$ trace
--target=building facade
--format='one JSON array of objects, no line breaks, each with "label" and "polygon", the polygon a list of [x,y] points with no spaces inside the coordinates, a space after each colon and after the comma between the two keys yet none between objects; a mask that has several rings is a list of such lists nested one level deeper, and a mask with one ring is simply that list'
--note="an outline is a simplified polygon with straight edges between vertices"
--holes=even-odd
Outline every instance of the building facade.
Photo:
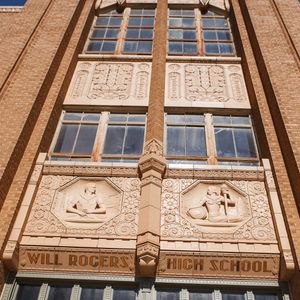
[{"label": "building facade", "polygon": [[299,228],[300,190],[300,121],[299,82],[300,16],[299,3],[295,0],[264,0],[258,1],[224,0],[116,0],[27,0],[24,6],[0,6],[0,85],[1,138],[0,199],[0,300],[44,299],[167,300],[277,300],[300,299],[300,232]]}]

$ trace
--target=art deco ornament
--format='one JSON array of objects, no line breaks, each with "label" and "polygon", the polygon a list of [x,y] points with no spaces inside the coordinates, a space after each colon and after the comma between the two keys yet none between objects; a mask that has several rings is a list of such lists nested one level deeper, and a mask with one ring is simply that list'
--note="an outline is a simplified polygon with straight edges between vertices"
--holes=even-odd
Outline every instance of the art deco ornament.
[{"label": "art deco ornament", "polygon": [[209,4],[209,0],[199,0],[199,7],[201,11],[202,14],[206,14],[207,13]]},{"label": "art deco ornament", "polygon": [[118,13],[123,13],[124,10],[126,6],[126,0],[116,0],[116,9]]}]

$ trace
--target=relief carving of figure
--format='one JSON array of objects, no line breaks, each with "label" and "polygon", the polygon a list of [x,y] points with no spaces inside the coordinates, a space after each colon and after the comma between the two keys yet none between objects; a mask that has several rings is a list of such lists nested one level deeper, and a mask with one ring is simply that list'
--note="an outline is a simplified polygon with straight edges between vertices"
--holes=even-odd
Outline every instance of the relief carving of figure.
[{"label": "relief carving of figure", "polygon": [[242,216],[239,212],[238,205],[238,199],[232,199],[230,194],[229,189],[226,184],[223,184],[220,189],[216,186],[210,186],[208,187],[206,195],[201,199],[198,207],[192,208],[187,211],[188,215],[195,219],[207,220],[214,223],[219,222],[227,222],[229,223],[234,222],[238,222],[242,220]]},{"label": "relief carving of figure", "polygon": [[72,198],[68,203],[66,207],[67,213],[73,213],[78,215],[83,218],[94,219],[99,217],[96,215],[100,215],[106,214],[106,208],[102,200],[97,193],[97,188],[95,183],[90,182],[85,185],[84,190],[81,194]]}]

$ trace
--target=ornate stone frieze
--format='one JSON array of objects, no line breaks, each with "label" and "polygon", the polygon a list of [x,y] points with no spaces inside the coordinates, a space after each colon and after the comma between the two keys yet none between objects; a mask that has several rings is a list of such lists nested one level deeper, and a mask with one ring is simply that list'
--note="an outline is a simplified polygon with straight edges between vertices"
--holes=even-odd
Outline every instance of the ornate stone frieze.
[{"label": "ornate stone frieze", "polygon": [[214,64],[208,64],[167,63],[166,98],[166,105],[175,106],[198,106],[228,108],[250,108],[250,106],[240,65]]},{"label": "ornate stone frieze", "polygon": [[213,181],[186,179],[166,179],[163,181],[162,194],[162,207],[161,234],[163,239],[175,238],[178,239],[186,239],[197,238],[208,240],[225,240],[260,242],[276,242],[274,229],[268,203],[268,200],[263,182],[255,181],[239,181],[229,180],[225,181],[217,180]]},{"label": "ornate stone frieze", "polygon": [[140,63],[135,62],[125,63],[97,62],[79,62],[73,76],[69,91],[64,104],[80,104],[123,105],[147,105],[148,99],[151,64],[146,62]]},{"label": "ornate stone frieze", "polygon": [[87,237],[92,236],[98,238],[108,236],[123,236],[132,237],[136,235],[137,231],[137,212],[140,194],[140,180],[136,178],[110,177],[111,178],[94,178],[63,176],[44,175],[41,181],[26,227],[24,235],[33,236],[66,236]]}]

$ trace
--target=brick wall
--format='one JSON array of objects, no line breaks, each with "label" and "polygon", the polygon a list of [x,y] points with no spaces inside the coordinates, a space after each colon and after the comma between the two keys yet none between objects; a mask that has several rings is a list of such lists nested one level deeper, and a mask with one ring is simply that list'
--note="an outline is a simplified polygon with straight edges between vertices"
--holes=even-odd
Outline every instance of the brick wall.
[{"label": "brick wall", "polygon": [[[13,71],[10,76],[12,79],[6,83],[6,87],[1,99],[1,114],[7,116],[1,127],[1,170],[2,178],[0,182],[2,201],[3,205],[0,214],[0,248],[2,253],[16,214],[19,205],[38,152],[48,150],[61,110],[61,105],[73,71],[75,67],[78,52],[82,49],[93,15],[93,1],[63,1],[54,1],[37,28],[22,57],[22,63],[14,67]],[[3,282],[3,273],[0,269],[0,287]]]},{"label": "brick wall", "polygon": [[[298,93],[300,80],[299,63],[295,54],[296,45],[291,44],[291,40],[300,34],[295,31],[294,23],[290,22],[285,27],[272,0],[264,1],[232,1],[233,8],[242,45],[241,50],[243,54],[243,64],[249,92],[251,98],[254,116],[258,130],[260,141],[267,139],[261,143],[264,157],[270,155],[276,176],[278,189],[281,196],[281,200],[293,247],[295,257],[300,259],[300,223],[297,206],[300,201],[300,177],[299,173],[300,153],[300,137],[299,133],[300,123],[300,106]],[[299,284],[299,265],[292,281],[293,296],[300,295]],[[276,1],[281,10],[285,10],[285,18],[287,18],[287,11],[292,9],[293,4],[283,5],[283,1]],[[299,29],[300,14],[299,6],[294,6],[294,21]]]}]

